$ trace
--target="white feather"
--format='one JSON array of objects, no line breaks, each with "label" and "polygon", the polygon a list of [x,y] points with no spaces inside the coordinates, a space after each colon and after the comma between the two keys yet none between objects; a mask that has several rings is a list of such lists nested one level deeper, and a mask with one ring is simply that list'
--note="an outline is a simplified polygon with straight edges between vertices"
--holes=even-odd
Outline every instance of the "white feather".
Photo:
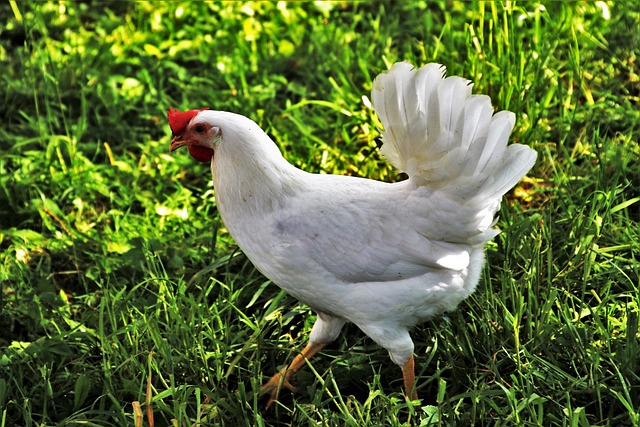
[{"label": "white feather", "polygon": [[[536,152],[527,147],[515,144],[507,148],[507,142],[515,123],[515,115],[507,110],[494,114],[489,97],[482,95],[471,95],[472,87],[469,81],[456,76],[443,78],[444,66],[431,64],[417,70],[406,63],[399,63],[378,77],[374,83],[372,96],[374,109],[378,112],[384,127],[382,153],[394,166],[407,173],[415,185],[428,187],[435,191],[447,192],[448,196],[465,205],[450,217],[452,226],[458,227],[458,235],[470,237],[481,234],[486,241],[493,237],[494,233],[489,231],[503,195],[522,178],[535,162]],[[397,88],[415,87],[413,92],[405,90],[401,92]],[[472,216],[475,221],[462,221]]]}]

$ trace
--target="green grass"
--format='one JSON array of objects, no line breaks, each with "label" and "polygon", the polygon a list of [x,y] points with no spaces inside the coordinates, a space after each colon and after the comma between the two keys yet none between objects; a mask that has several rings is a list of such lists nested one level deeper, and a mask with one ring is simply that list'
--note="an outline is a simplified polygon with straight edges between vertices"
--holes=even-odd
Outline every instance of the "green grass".
[{"label": "green grass", "polygon": [[[363,2],[359,3],[25,2],[0,2],[0,106],[3,120],[0,135],[0,426],[149,425],[147,410],[152,410],[155,426],[402,425],[640,426],[640,351],[639,316],[640,192],[640,8],[636,2]],[[352,325],[294,380],[300,392],[283,396],[275,410],[264,412],[258,391],[262,383],[306,344],[313,314],[260,275],[238,250],[217,214],[209,169],[182,154],[168,155],[167,107],[228,109],[253,118],[275,138],[289,160],[305,170],[393,180],[398,176],[377,154],[377,121],[364,102],[375,76],[397,60],[444,63],[450,73],[474,79],[476,91],[490,95],[497,107],[514,110],[518,119],[512,140],[536,148],[540,158],[528,178],[509,195],[499,215],[502,232],[488,248],[488,262],[478,291],[455,311],[414,329],[420,408],[405,403],[400,372],[385,353]]]}]

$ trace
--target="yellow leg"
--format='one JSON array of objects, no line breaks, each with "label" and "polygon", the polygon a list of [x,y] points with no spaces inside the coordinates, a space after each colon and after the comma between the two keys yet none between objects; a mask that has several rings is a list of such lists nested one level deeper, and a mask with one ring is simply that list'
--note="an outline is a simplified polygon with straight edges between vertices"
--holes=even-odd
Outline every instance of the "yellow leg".
[{"label": "yellow leg", "polygon": [[409,359],[402,368],[403,377],[404,381],[404,388],[406,397],[412,400],[417,400],[418,396],[415,387],[414,359],[412,354]]},{"label": "yellow leg", "polygon": [[278,372],[261,388],[261,392],[267,392],[271,395],[267,403],[266,407],[269,408],[276,402],[281,388],[284,387],[293,392],[295,391],[295,387],[291,385],[289,380],[298,370],[304,366],[307,360],[308,360],[321,350],[327,343],[309,343],[294,359],[289,365]]}]

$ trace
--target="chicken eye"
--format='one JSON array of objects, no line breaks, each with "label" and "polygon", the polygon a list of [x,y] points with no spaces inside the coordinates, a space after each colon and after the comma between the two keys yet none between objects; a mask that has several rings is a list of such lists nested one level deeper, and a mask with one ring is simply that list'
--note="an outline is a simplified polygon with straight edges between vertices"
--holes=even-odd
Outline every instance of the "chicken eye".
[{"label": "chicken eye", "polygon": [[202,125],[196,125],[194,129],[196,133],[202,134],[205,130],[205,127]]}]

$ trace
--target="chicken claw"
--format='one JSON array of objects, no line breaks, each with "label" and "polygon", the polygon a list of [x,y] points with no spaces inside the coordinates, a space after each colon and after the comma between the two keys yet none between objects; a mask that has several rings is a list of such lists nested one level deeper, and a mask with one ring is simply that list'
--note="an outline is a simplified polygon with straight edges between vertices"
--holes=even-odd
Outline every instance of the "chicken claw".
[{"label": "chicken claw", "polygon": [[284,379],[282,370],[271,377],[271,379],[262,386],[260,392],[269,394],[269,400],[267,401],[266,408],[268,409],[277,401],[279,394],[281,388],[283,387],[294,393],[297,389],[290,383],[289,379],[292,375],[294,371],[288,371],[284,372]]},{"label": "chicken claw", "polygon": [[321,350],[326,344],[324,343],[309,343],[294,359],[289,366],[284,368],[271,377],[272,378],[262,386],[260,392],[263,393],[269,393],[269,399],[266,405],[267,410],[277,401],[281,387],[283,387],[294,393],[296,389],[290,382],[290,379],[297,371],[303,367],[307,360],[308,360]]}]

